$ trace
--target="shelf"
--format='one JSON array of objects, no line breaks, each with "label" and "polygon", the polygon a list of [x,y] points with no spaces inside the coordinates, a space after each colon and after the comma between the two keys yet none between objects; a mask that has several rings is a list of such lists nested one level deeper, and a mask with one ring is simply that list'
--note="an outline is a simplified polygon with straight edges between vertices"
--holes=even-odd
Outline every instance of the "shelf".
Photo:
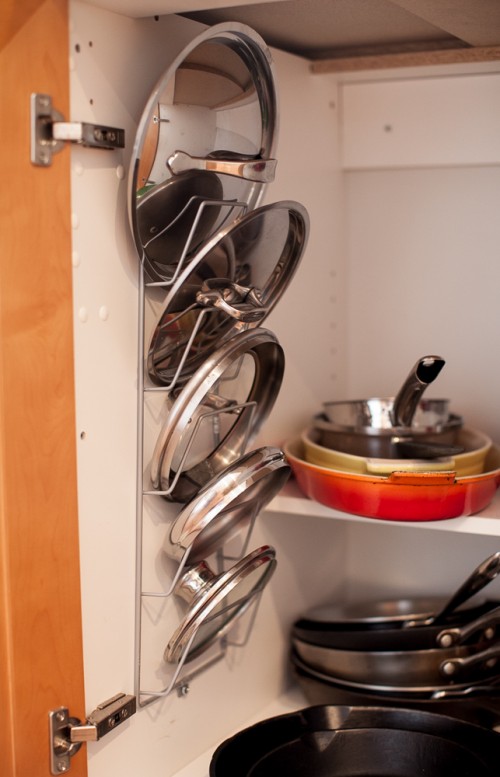
[{"label": "shelf", "polygon": [[425,529],[432,529],[466,534],[500,536],[500,491],[496,495],[492,502],[478,514],[443,520],[429,521],[389,521],[364,517],[347,513],[332,509],[304,496],[298,487],[295,481],[290,481],[284,488],[269,504],[266,511],[286,515],[302,515],[306,517],[312,517],[323,518],[353,522],[390,524],[392,525],[417,527]]}]

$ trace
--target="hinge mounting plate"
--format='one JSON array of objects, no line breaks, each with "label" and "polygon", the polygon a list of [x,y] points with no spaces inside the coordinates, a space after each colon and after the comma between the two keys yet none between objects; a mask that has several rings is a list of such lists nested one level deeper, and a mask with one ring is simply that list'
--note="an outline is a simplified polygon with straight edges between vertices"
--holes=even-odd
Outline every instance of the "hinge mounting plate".
[{"label": "hinge mounting plate", "polygon": [[51,775],[62,775],[70,770],[70,760],[78,751],[83,743],[97,741],[124,722],[136,712],[136,696],[119,693],[102,703],[88,716],[87,720],[84,724],[77,718],[69,716],[68,708],[62,707],[49,712],[49,742]]},{"label": "hinge mounting plate", "polygon": [[65,142],[73,142],[87,147],[111,150],[125,147],[125,133],[123,129],[96,124],[77,122],[66,122],[61,114],[53,108],[51,95],[35,93],[31,95],[31,162],[38,166],[50,166],[53,154],[62,150]]}]

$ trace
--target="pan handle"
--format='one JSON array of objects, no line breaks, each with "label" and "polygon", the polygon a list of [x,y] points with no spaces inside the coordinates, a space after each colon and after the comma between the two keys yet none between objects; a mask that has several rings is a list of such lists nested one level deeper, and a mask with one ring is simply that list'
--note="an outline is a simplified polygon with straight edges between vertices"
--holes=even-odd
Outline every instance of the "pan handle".
[{"label": "pan handle", "polygon": [[500,697],[500,684],[495,684],[493,685],[475,685],[466,687],[443,689],[433,692],[430,698],[433,700],[453,700],[465,698],[465,699],[473,697],[486,696],[489,698]]},{"label": "pan handle", "polygon": [[500,644],[496,643],[487,649],[466,657],[459,657],[445,660],[439,665],[439,670],[442,675],[448,678],[454,678],[461,672],[478,664],[483,663],[489,668],[493,668],[497,663],[500,653]]},{"label": "pan handle", "polygon": [[393,426],[398,427],[410,427],[420,399],[427,386],[435,380],[445,363],[444,359],[439,356],[430,355],[421,358],[414,366],[399,391],[394,401],[391,413],[391,421]]},{"label": "pan handle", "polygon": [[447,470],[443,471],[438,471],[414,472],[401,470],[391,472],[386,481],[396,485],[439,486],[455,485],[456,480],[456,472]]},{"label": "pan handle", "polygon": [[460,627],[448,628],[440,631],[436,638],[437,645],[442,648],[447,648],[462,644],[471,636],[479,631],[483,631],[485,639],[492,639],[494,635],[496,626],[500,624],[500,607],[496,607],[473,621]]}]

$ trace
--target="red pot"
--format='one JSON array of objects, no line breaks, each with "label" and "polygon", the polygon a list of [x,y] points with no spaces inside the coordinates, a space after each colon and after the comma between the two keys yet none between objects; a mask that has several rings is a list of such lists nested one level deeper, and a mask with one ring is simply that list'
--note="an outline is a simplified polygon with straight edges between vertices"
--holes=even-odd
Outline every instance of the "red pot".
[{"label": "red pot", "polygon": [[474,514],[485,508],[492,500],[500,483],[500,448],[493,445],[485,461],[485,471],[478,475],[457,477],[455,472],[393,472],[387,476],[368,475],[341,471],[317,466],[305,461],[302,441],[297,439],[285,444],[284,450],[299,487],[306,496],[327,506],[342,511],[366,517],[399,521],[435,521]]}]

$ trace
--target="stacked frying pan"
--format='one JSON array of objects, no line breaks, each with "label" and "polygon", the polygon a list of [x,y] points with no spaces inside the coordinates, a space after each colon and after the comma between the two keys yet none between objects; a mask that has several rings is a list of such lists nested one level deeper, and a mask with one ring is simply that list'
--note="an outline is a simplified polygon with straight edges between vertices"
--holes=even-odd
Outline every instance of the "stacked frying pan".
[{"label": "stacked frying pan", "polygon": [[495,553],[480,564],[452,596],[446,599],[435,597],[369,602],[318,608],[307,613],[293,624],[291,660],[293,672],[309,701],[316,703],[409,707],[444,713],[489,726],[500,724],[500,602],[474,596],[500,573],[500,553]]},{"label": "stacked frying pan", "polygon": [[500,603],[475,597],[500,571],[500,552],[484,560],[451,597],[388,601],[316,609],[298,620],[292,629],[292,664],[296,676],[312,706],[261,721],[221,743],[212,755],[209,777],[356,777],[492,777],[498,773],[500,734],[494,730],[500,723],[494,697],[498,694],[500,639],[496,632],[500,617]]}]

